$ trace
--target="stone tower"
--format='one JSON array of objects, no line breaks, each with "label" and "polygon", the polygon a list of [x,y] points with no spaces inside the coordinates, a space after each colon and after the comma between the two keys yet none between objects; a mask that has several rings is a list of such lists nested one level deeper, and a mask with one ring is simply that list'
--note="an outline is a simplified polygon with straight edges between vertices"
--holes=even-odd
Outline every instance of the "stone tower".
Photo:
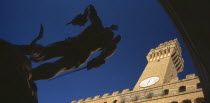
[{"label": "stone tower", "polygon": [[142,90],[145,89],[158,86],[164,84],[164,83],[168,83],[173,79],[177,77],[179,72],[183,71],[183,64],[184,62],[181,53],[182,52],[177,39],[173,39],[175,40],[170,40],[169,42],[161,43],[157,48],[153,49],[152,48],[146,57],[148,62],[148,63],[145,68],[137,83],[134,88],[134,91]]},{"label": "stone tower", "polygon": [[186,75],[186,78],[179,80],[178,75],[179,72],[183,71],[183,61],[181,53],[181,49],[180,47],[177,39],[176,39],[160,44],[157,48],[153,49],[151,49],[147,56],[146,55],[148,63],[133,90],[125,89],[121,91],[123,92],[116,91],[110,94],[106,93],[102,95],[98,95],[94,97],[89,97],[85,99],[81,99],[76,101],[71,101],[71,103],[205,103],[203,93],[199,79],[195,74],[192,74]]}]

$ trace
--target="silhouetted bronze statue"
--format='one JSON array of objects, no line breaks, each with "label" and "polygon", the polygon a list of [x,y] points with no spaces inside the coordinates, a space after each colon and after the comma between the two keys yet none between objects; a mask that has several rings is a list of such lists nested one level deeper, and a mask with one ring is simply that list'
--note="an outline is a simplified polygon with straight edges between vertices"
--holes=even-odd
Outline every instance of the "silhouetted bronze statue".
[{"label": "silhouetted bronze statue", "polygon": [[34,47],[30,45],[15,45],[7,42],[7,41],[0,39],[0,68],[1,66],[0,79],[1,83],[0,88],[1,93],[0,96],[4,98],[1,98],[1,100],[5,103],[38,103],[37,96],[37,89],[36,85],[31,79],[32,75],[31,72],[32,69],[31,65],[31,61],[25,56],[27,55],[31,55]]},{"label": "silhouetted bronze statue", "polygon": [[[1,84],[0,89],[2,96],[6,96],[10,98],[5,98],[7,103],[11,102],[11,103],[15,102],[26,103],[38,103],[37,96],[37,89],[36,84],[32,81],[47,79],[51,78],[62,72],[72,70],[80,66],[86,62],[90,55],[98,51],[102,51],[100,55],[88,62],[86,67],[88,70],[94,68],[98,67],[105,63],[105,59],[109,57],[113,54],[116,49],[116,45],[121,40],[121,36],[114,37],[114,33],[111,31],[117,29],[117,26],[113,25],[109,27],[104,28],[92,4],[85,9],[84,14],[77,15],[69,24],[83,26],[89,20],[91,21],[91,25],[90,25],[82,32],[76,37],[71,37],[63,41],[53,43],[44,47],[35,43],[42,38],[43,34],[43,29],[42,24],[40,31],[39,36],[31,42],[31,45],[15,45],[8,42],[4,40],[0,39],[0,67],[3,69],[0,73],[1,79],[0,77]],[[37,62],[42,62],[56,57],[63,57],[55,62],[50,63],[46,63],[41,65],[34,69],[32,69],[30,60]],[[31,59],[27,59],[26,55],[31,56]]]},{"label": "silhouetted bronze statue", "polygon": [[[67,25],[69,24],[83,26],[89,19],[92,23],[83,31],[77,36],[75,37],[70,37],[63,41],[56,42],[52,44],[48,45],[44,47],[38,45],[38,49],[33,54],[31,60],[35,62],[41,62],[57,57],[62,57],[62,58],[56,61],[51,63],[47,63],[43,64],[32,70],[32,80],[36,81],[37,80],[41,80],[53,78],[53,77],[62,72],[66,72],[67,71],[72,70],[84,64],[88,59],[90,55],[98,51],[102,51],[100,55],[91,60],[87,63],[87,69],[97,68],[98,67],[105,63],[105,59],[109,57],[115,52],[117,43],[120,41],[121,37],[120,35],[114,38],[114,34],[111,30],[117,30],[117,26],[113,25],[109,27],[103,27],[102,23],[100,19],[97,15],[96,11],[92,5],[90,5],[85,9],[84,13],[77,16],[70,22]],[[35,41],[32,44],[36,46]]]}]

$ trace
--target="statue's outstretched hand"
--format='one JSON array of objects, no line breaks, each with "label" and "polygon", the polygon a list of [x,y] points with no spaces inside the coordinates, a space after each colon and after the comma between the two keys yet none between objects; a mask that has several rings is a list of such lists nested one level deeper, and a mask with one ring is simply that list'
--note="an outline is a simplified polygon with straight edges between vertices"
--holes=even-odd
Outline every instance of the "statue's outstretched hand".
[{"label": "statue's outstretched hand", "polygon": [[103,59],[97,58],[96,58],[92,59],[92,60],[88,62],[87,66],[87,70],[89,70],[93,68],[96,68],[100,66],[105,63],[105,60]]}]

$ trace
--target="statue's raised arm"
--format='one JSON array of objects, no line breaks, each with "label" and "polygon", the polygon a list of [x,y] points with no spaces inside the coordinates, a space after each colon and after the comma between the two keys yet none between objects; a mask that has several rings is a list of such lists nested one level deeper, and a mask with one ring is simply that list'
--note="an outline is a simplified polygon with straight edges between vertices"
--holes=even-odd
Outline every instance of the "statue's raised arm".
[{"label": "statue's raised arm", "polygon": [[88,71],[89,70],[93,68],[96,68],[100,66],[105,63],[105,59],[106,59],[112,56],[117,48],[117,43],[120,42],[121,38],[121,36],[119,35],[116,37],[109,43],[102,48],[101,47],[102,52],[97,57],[92,59],[92,60],[88,62],[87,67]]},{"label": "statue's raised arm", "polygon": [[80,14],[69,23],[68,24],[78,25],[83,26],[89,19],[92,23],[88,26],[80,33],[75,37],[69,37],[68,39],[50,44],[44,47],[43,46],[42,52],[38,55],[33,57],[33,61],[38,62],[40,62],[48,60],[57,57],[61,57],[60,59],[53,62],[43,64],[39,66],[32,70],[32,79],[36,81],[37,80],[49,79],[52,78],[62,72],[64,72],[72,70],[81,66],[87,61],[91,54],[92,54],[98,51],[102,50],[101,54],[97,57],[89,62],[87,66],[87,69],[95,68],[105,63],[105,59],[109,57],[113,54],[116,49],[117,45],[121,38],[119,35],[115,39],[112,30],[116,30],[118,29],[116,25],[112,25],[109,27],[103,27],[100,18],[99,18],[95,9],[91,4],[90,6],[89,6],[85,9],[84,14]]},{"label": "statue's raised arm", "polygon": [[66,24],[69,25],[70,24],[75,25],[84,26],[87,21],[90,20],[91,22],[91,24],[95,25],[102,26],[102,23],[99,17],[98,16],[96,11],[93,5],[89,5],[85,10],[83,14],[80,14],[76,16],[73,20]]}]

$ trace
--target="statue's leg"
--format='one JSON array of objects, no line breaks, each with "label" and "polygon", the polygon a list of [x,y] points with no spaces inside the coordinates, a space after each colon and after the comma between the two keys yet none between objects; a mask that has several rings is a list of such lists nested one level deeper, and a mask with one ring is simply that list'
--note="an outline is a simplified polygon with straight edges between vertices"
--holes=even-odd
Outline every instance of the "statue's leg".
[{"label": "statue's leg", "polygon": [[[62,58],[54,62],[50,63],[46,63],[39,66],[33,69],[32,70],[32,80],[34,81],[39,80],[43,80],[52,78],[62,72],[64,72],[64,68],[65,69],[67,65],[66,62],[66,58]],[[70,62],[68,62],[68,63],[74,65]]]},{"label": "statue's leg", "polygon": [[65,45],[67,45],[63,42],[65,41],[59,41],[61,42],[56,42],[45,47],[43,47],[43,49],[37,51],[37,53],[35,50],[35,52],[31,58],[30,59],[35,62],[41,62],[51,59],[62,56],[65,50]]},{"label": "statue's leg", "polygon": [[47,63],[43,64],[32,70],[32,80],[36,81],[37,80],[41,80],[48,79],[52,78],[62,72],[63,72],[67,71],[72,70],[83,64],[87,60],[89,55],[84,55],[81,57],[77,55],[73,56],[75,57],[65,57],[58,60],[52,63]]},{"label": "statue's leg", "polygon": [[32,69],[32,80],[34,81],[38,80],[42,80],[49,79],[55,76],[63,71],[63,67],[61,67],[56,63],[46,63],[44,64],[43,64],[39,66],[34,69]]},{"label": "statue's leg", "polygon": [[[65,72],[71,70],[72,70],[81,66],[87,61],[90,55],[91,54],[84,52],[86,53],[81,53],[81,56],[80,53],[76,53],[78,54],[71,57],[68,57],[66,61],[68,61],[64,63],[67,64],[66,68],[64,70]],[[73,63],[73,65],[69,64],[69,62]]]}]

